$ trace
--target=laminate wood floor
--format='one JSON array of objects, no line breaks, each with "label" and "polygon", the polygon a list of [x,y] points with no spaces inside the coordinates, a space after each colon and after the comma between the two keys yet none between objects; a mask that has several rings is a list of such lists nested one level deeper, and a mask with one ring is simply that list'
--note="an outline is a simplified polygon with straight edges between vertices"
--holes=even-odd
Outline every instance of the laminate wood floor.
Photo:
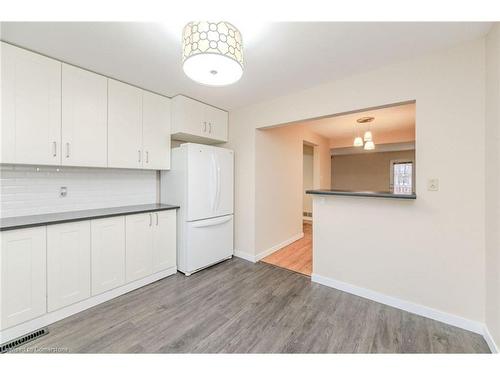
[{"label": "laminate wood floor", "polygon": [[304,274],[305,275],[310,276],[312,272],[312,224],[304,221],[303,226],[304,237],[288,245],[266,257],[261,260],[262,262],[270,264]]},{"label": "laminate wood floor", "polygon": [[132,353],[136,352],[187,353],[424,353],[489,353],[485,340],[479,335],[412,314],[311,282],[309,277],[263,263],[254,264],[236,257],[188,277],[178,273],[48,326],[51,333],[21,347],[18,351],[93,353]]}]

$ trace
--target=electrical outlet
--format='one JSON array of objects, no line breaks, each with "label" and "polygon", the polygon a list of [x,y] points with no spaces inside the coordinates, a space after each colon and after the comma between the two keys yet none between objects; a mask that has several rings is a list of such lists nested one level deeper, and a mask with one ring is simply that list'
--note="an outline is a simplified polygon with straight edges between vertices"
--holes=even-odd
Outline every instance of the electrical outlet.
[{"label": "electrical outlet", "polygon": [[435,178],[430,178],[432,179],[428,179],[427,186],[428,191],[438,191],[439,189],[439,179]]},{"label": "electrical outlet", "polygon": [[60,197],[63,198],[67,196],[67,187],[63,186],[61,187],[60,188]]}]

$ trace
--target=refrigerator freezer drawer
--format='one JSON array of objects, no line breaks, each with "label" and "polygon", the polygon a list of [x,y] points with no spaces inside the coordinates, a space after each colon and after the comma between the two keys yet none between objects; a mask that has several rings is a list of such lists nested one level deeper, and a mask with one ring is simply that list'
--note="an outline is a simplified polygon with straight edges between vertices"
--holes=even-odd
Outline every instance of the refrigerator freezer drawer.
[{"label": "refrigerator freezer drawer", "polygon": [[185,246],[186,256],[186,270],[180,270],[186,273],[190,273],[218,262],[232,255],[233,253],[233,214],[224,216],[191,222],[186,222],[186,242]]}]

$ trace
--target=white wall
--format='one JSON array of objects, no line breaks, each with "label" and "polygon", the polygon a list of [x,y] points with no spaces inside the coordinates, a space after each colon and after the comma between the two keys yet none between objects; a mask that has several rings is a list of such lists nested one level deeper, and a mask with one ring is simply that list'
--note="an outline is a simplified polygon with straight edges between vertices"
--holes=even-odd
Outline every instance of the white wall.
[{"label": "white wall", "polygon": [[500,345],[500,199],[499,195],[500,191],[500,24],[496,24],[488,36],[486,43],[486,203],[486,323],[497,344]]},{"label": "white wall", "polygon": [[[337,228],[329,232],[330,239],[315,239],[315,261],[321,259],[325,261],[318,270],[323,276],[339,279],[348,275],[351,283],[385,293],[397,293],[399,297],[473,320],[484,321],[485,221],[485,131],[484,127],[485,87],[485,40],[481,39],[417,59],[388,66],[234,111],[230,115],[230,144],[236,153],[236,196],[235,201],[236,231],[236,248],[254,253],[278,240],[271,237],[273,231],[259,224],[255,217],[257,211],[260,218],[273,215],[272,227],[281,218],[275,215],[279,202],[269,198],[269,190],[277,180],[256,171],[256,160],[267,147],[265,138],[256,135],[256,128],[416,99],[416,128],[417,200],[404,206],[397,202],[365,199],[343,200],[331,217],[365,217],[365,205],[372,220],[369,232],[378,234],[373,238],[359,235],[359,229],[340,222]],[[411,228],[412,241],[403,248],[395,241],[387,241],[395,228],[386,224],[394,222],[397,228]],[[366,259],[373,260],[370,279],[379,281],[367,285],[366,269],[353,267],[352,259],[343,259],[344,254],[357,254],[357,262],[365,262],[362,251],[366,252]],[[425,191],[426,179],[435,177],[440,178],[440,192]],[[332,241],[340,230],[351,234],[348,242],[345,232],[332,249]],[[341,275],[337,272],[343,263],[346,268]],[[372,214],[375,206],[378,211],[376,217]],[[470,171],[465,177],[462,170]],[[391,216],[398,218],[397,223]]]},{"label": "white wall", "polygon": [[257,130],[256,138],[260,146],[259,151],[256,155],[256,179],[255,184],[257,201],[256,205],[255,228],[260,235],[256,238],[256,254],[266,253],[269,249],[279,244],[296,237],[302,233],[303,185],[303,141],[316,145],[314,161],[314,169],[318,171],[318,178],[313,183],[315,187],[330,188],[330,155],[328,139],[311,132],[305,126],[297,125],[263,130]]},{"label": "white wall", "polygon": [[[0,170],[1,201],[0,206],[0,217],[6,217],[39,214],[67,211],[130,205],[154,203],[157,201],[157,182],[156,171],[96,168],[56,167],[40,166],[38,172],[36,166],[8,165],[1,165]],[[62,198],[58,195],[61,186],[67,186],[67,196]]]}]

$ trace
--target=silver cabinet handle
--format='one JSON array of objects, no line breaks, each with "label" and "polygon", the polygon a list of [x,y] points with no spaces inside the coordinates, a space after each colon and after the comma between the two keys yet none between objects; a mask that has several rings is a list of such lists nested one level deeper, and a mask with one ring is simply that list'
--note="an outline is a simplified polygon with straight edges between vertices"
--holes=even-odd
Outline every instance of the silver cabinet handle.
[{"label": "silver cabinet handle", "polygon": [[149,153],[150,152],[146,151],[146,163],[149,163]]},{"label": "silver cabinet handle", "polygon": [[53,157],[56,157],[57,155],[57,142],[55,141],[53,141]]},{"label": "silver cabinet handle", "polygon": [[141,150],[138,150],[138,161],[140,164],[141,160]]},{"label": "silver cabinet handle", "polygon": [[206,127],[207,123],[205,122],[203,123],[204,125],[203,131],[206,132]]},{"label": "silver cabinet handle", "polygon": [[156,213],[156,226],[158,226],[158,213]]},{"label": "silver cabinet handle", "polygon": [[209,131],[210,135],[212,131],[212,125],[213,124],[209,123]]},{"label": "silver cabinet handle", "polygon": [[152,224],[152,215],[150,212],[149,217],[149,225],[151,228]]},{"label": "silver cabinet handle", "polygon": [[70,145],[68,141],[66,144],[66,158],[69,158],[70,156]]}]

